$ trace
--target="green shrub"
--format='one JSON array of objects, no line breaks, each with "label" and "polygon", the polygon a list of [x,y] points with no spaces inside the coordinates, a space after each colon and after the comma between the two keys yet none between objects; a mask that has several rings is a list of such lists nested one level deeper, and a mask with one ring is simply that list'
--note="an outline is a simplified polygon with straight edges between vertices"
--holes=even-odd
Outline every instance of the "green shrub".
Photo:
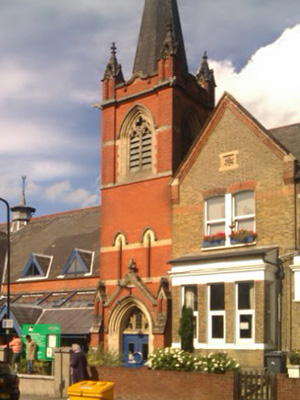
[{"label": "green shrub", "polygon": [[183,305],[180,321],[179,327],[179,331],[178,332],[181,338],[181,349],[185,351],[192,352],[193,350],[194,328],[194,323],[193,312],[192,308],[184,306]]},{"label": "green shrub", "polygon": [[291,365],[292,364],[293,365],[300,365],[300,350],[296,349],[294,349],[290,352],[289,356]]},{"label": "green shrub", "polygon": [[223,373],[227,371],[237,370],[240,367],[236,360],[228,356],[225,352],[219,353],[212,353],[208,355],[194,355],[179,349],[169,348],[165,348],[163,349],[156,349],[148,356],[148,360],[146,364],[150,369],[158,370],[181,371],[196,371],[212,373]]},{"label": "green shrub", "polygon": [[122,364],[121,358],[119,354],[117,352],[111,351],[108,350],[103,348],[103,345],[100,345],[96,348],[94,348],[90,347],[88,352],[87,355],[87,359],[88,365],[93,366],[121,366]]}]

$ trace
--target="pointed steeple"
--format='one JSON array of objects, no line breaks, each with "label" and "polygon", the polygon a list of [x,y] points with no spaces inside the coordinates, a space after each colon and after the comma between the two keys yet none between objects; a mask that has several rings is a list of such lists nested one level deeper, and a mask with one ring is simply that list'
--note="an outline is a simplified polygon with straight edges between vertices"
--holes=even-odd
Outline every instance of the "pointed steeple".
[{"label": "pointed steeple", "polygon": [[215,82],[213,69],[209,69],[207,53],[205,50],[203,57],[202,56],[202,61],[197,73],[196,78],[200,86],[206,90],[208,95],[209,104],[213,105],[214,107],[215,97],[215,90],[216,84]]},{"label": "pointed steeple", "polygon": [[104,73],[103,80],[114,79],[116,79],[117,84],[125,81],[123,76],[121,64],[118,63],[116,56],[116,47],[114,42],[113,41],[111,48],[111,55],[108,62]]},{"label": "pointed steeple", "polygon": [[35,208],[26,205],[25,186],[25,184],[26,176],[22,176],[22,190],[21,197],[19,205],[11,207],[11,210],[13,214],[12,216],[12,220],[11,231],[14,232],[19,230],[23,227],[29,222],[36,210]]},{"label": "pointed steeple", "polygon": [[152,75],[157,72],[157,61],[166,47],[166,44],[171,45],[174,54],[180,59],[182,73],[187,74],[188,70],[185,50],[178,9],[177,0],[145,0],[145,4],[138,42],[133,70],[133,74]]}]

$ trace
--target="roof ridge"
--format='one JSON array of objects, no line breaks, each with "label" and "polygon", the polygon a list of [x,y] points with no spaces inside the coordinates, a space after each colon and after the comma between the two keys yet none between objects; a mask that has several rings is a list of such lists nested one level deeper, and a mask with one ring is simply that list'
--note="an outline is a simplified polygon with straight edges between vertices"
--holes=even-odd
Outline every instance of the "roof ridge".
[{"label": "roof ridge", "polygon": [[94,209],[100,209],[100,203],[99,205],[86,207],[82,208],[75,209],[52,213],[53,214],[47,214],[39,216],[33,217],[31,221],[31,225],[32,223],[32,222],[43,219],[52,218],[59,216],[63,216],[64,215],[78,213],[87,211],[91,211]]}]

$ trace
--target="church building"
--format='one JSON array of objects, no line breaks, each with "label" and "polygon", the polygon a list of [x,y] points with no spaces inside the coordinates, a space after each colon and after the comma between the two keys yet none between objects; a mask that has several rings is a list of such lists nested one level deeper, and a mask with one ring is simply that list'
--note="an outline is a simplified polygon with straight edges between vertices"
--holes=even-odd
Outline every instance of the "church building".
[{"label": "church building", "polygon": [[[205,54],[196,77],[189,73],[177,4],[176,0],[162,1],[146,0],[131,78],[124,80],[121,66],[117,60],[115,43],[111,48],[111,54],[102,79],[102,102],[98,105],[102,112],[101,201],[99,283],[98,287],[97,306],[101,317],[100,338],[108,347],[124,354],[124,362],[129,365],[143,362],[155,347],[171,346],[171,291],[168,274],[172,243],[172,209],[170,181],[214,107],[214,78]],[[92,339],[94,345],[99,338],[96,333]]]},{"label": "church building", "polygon": [[[200,60],[196,75],[189,73],[178,8],[176,0],[145,0],[144,8],[131,77],[125,81],[114,42],[102,77],[102,101],[95,105],[101,112],[101,206],[31,219],[34,208],[26,206],[25,198],[13,209],[12,248],[11,315],[18,334],[23,323],[61,323],[63,344],[68,345],[74,340],[94,346],[100,345],[122,354],[125,367],[140,367],[146,362],[148,353],[159,347],[180,347],[179,329],[181,310],[184,305],[192,308],[194,323],[194,350],[203,353],[226,351],[244,366],[261,368],[265,365],[267,353],[274,350],[285,351],[300,347],[300,258],[299,253],[300,221],[300,124],[266,130],[230,93],[225,93],[216,106],[214,73],[209,67],[206,52]],[[0,303],[0,319],[7,318],[5,244],[2,226],[0,234],[0,271],[3,281]]]}]

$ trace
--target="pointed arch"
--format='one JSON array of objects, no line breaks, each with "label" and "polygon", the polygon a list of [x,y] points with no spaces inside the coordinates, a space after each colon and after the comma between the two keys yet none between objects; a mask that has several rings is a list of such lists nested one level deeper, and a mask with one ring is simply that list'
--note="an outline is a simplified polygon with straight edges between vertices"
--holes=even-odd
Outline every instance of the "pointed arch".
[{"label": "pointed arch", "polygon": [[115,307],[111,311],[107,324],[107,336],[108,344],[109,348],[114,350],[119,351],[121,347],[121,337],[126,328],[126,323],[131,313],[138,309],[143,314],[147,321],[147,333],[149,336],[149,351],[152,351],[153,345],[152,333],[153,331],[153,323],[150,312],[144,303],[139,299],[133,296],[127,296],[117,303]]},{"label": "pointed arch", "polygon": [[122,246],[123,246],[127,244],[126,236],[125,235],[122,231],[118,231],[114,236],[112,244],[114,246],[118,246],[121,242]]},{"label": "pointed arch", "polygon": [[155,126],[154,121],[151,112],[145,107],[139,104],[136,104],[132,106],[124,117],[121,123],[119,131],[117,135],[117,139],[120,139],[125,137],[128,136],[129,129],[137,118],[142,115],[148,122],[151,127],[153,131]]},{"label": "pointed arch", "polygon": [[154,162],[154,123],[152,115],[147,108],[140,105],[134,105],[125,116],[122,122],[117,136],[118,142],[118,180],[131,179],[136,175],[153,173]]},{"label": "pointed arch", "polygon": [[154,231],[151,227],[148,227],[144,229],[141,236],[141,240],[140,240],[143,245],[148,245],[149,239],[150,237],[150,241],[153,242],[157,240],[157,239],[156,235]]},{"label": "pointed arch", "polygon": [[113,240],[113,245],[116,249],[118,252],[118,259],[117,263],[118,267],[118,279],[121,279],[122,273],[122,267],[123,249],[124,247],[127,243],[125,235],[123,232],[120,231],[116,233]]}]

